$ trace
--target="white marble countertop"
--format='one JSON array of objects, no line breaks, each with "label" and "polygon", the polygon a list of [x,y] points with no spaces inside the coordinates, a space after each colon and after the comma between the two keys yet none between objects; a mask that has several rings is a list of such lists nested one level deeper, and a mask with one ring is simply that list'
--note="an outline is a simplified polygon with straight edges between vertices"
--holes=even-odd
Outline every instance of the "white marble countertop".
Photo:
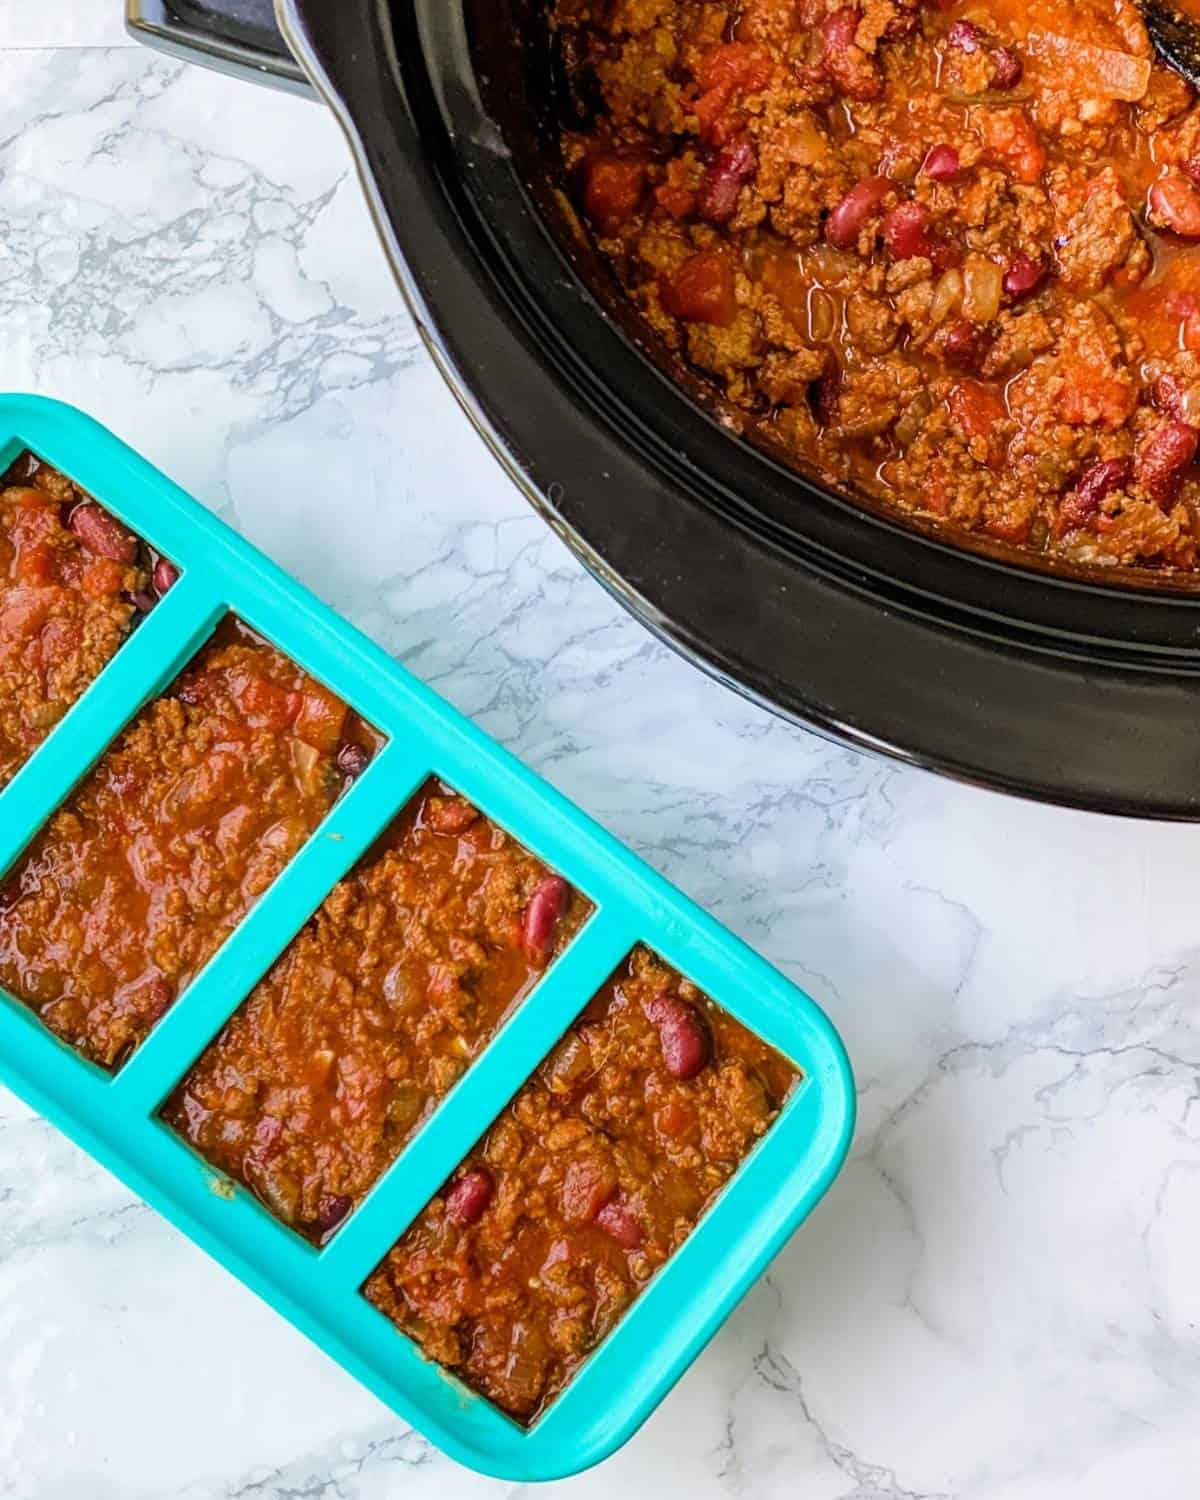
[{"label": "white marble countertop", "polygon": [[[846,1036],[861,1082],[861,1126],[852,1160],[833,1192],[641,1434],[611,1463],[548,1494],[823,1500],[1120,1500],[1193,1494],[1200,1457],[1200,1059],[1200,830],[1130,824],[1018,804],[835,749],[754,709],[670,655],[584,575],[483,451],[423,353],[377,248],[342,141],[321,109],[158,59],[125,42],[113,0],[0,0],[0,385],[54,394],[92,410],[813,992]],[[461,1500],[505,1491],[443,1458],[24,1106],[0,1093],[0,1496],[7,1500]]]}]

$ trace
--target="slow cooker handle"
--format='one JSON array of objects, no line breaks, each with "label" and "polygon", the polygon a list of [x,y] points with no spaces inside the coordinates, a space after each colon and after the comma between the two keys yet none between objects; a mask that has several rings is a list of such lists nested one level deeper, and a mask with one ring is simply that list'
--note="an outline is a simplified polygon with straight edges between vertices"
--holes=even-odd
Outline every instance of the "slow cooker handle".
[{"label": "slow cooker handle", "polygon": [[132,37],[165,53],[250,81],[280,88],[315,99],[314,91],[286,45],[276,23],[272,0],[126,0],[126,26]]}]

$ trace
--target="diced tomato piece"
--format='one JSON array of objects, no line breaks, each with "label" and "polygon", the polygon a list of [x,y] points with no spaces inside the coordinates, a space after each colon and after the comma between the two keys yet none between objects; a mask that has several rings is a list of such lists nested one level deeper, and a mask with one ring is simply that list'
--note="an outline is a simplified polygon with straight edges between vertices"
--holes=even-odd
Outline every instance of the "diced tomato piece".
[{"label": "diced tomato piece", "polygon": [[335,695],[318,683],[310,681],[305,686],[295,723],[296,735],[318,750],[333,752],[340,740],[348,708]]},{"label": "diced tomato piece", "polygon": [[974,112],[988,159],[1024,184],[1036,184],[1045,170],[1047,155],[1035,125],[1026,110],[1018,108],[1007,109],[983,109]]},{"label": "diced tomato piece", "polygon": [[587,164],[583,199],[586,215],[604,234],[614,233],[635,214],[644,195],[646,182],[646,163],[640,159],[606,154],[594,158]]},{"label": "diced tomato piece", "polygon": [[999,425],[1007,416],[1005,405],[999,393],[991,387],[974,380],[967,380],[957,383],[950,392],[949,403],[952,417],[967,439],[979,438],[991,439]]},{"label": "diced tomato piece", "polygon": [[726,118],[736,97],[763,89],[770,80],[773,67],[769,53],[762,46],[732,41],[712,49],[700,60],[696,70],[696,82],[701,92],[692,107],[700,126],[701,136],[720,145],[735,132]]},{"label": "diced tomato piece", "polygon": [[257,726],[275,730],[281,730],[292,726],[301,705],[300,695],[289,691],[261,676],[247,675],[239,682],[230,683],[240,710]]},{"label": "diced tomato piece", "polygon": [[1122,426],[1132,413],[1136,402],[1136,392],[1131,382],[1120,380],[1108,369],[1080,360],[1073,360],[1064,355],[1061,365],[1064,382],[1061,399],[1061,411],[1065,421],[1076,426],[1102,426],[1114,430]]},{"label": "diced tomato piece", "polygon": [[673,316],[688,321],[726,327],[732,325],[737,313],[736,290],[733,269],[727,257],[719,251],[701,251],[690,257],[660,283],[660,295],[664,309]]},{"label": "diced tomato piece", "polygon": [[41,509],[53,512],[57,511],[57,502],[43,490],[27,486],[9,486],[1,492],[6,503],[25,509]]},{"label": "diced tomato piece", "polygon": [[0,660],[13,655],[36,637],[48,620],[53,604],[54,594],[48,590],[15,590],[0,613]]},{"label": "diced tomato piece", "polygon": [[706,52],[697,65],[695,75],[698,86],[705,92],[717,88],[750,92],[763,89],[770,80],[773,66],[769,51],[760,45],[736,41],[718,45]]},{"label": "diced tomato piece", "polygon": [[1005,508],[990,512],[984,520],[984,529],[990,535],[1019,546],[1028,541],[1032,528],[1032,519],[1029,515],[1015,509]]},{"label": "diced tomato piece", "polygon": [[611,1164],[599,1159],[587,1157],[569,1162],[565,1170],[561,1193],[562,1212],[567,1222],[577,1224],[592,1223],[603,1206],[613,1196],[618,1184],[617,1176]]},{"label": "diced tomato piece", "polygon": [[82,576],[81,585],[84,593],[99,598],[118,594],[121,590],[126,571],[123,565],[113,559],[101,557],[90,564]]},{"label": "diced tomato piece", "polygon": [[35,587],[42,587],[57,581],[57,554],[54,548],[45,542],[39,542],[18,552],[12,570],[14,579],[17,583]]}]

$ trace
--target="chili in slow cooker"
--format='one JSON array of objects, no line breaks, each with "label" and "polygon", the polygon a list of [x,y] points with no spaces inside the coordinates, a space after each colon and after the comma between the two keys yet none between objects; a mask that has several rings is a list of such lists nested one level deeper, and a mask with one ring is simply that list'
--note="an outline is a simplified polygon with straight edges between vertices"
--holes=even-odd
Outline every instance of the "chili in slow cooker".
[{"label": "chili in slow cooker", "polygon": [[573,127],[562,140],[581,208],[628,293],[666,344],[708,375],[757,431],[811,470],[933,520],[1076,563],[1194,569],[1200,521],[1200,111],[1192,88],[1156,60],[1132,0],[556,0],[552,23]]},{"label": "chili in slow cooker", "polygon": [[331,1236],[585,920],[592,906],[463,798],[434,780],[426,785],[367,859],[332,891],[323,906],[188,1074],[164,1109],[164,1118],[215,1166],[247,1185],[277,1216],[319,1244]]},{"label": "chili in slow cooker", "polygon": [[518,1420],[530,1422],[552,1401],[675,1250],[773,1121],[799,1076],[795,1068],[643,947],[600,993],[371,1276],[363,1289],[369,1300],[433,1358]]},{"label": "chili in slow cooker", "polygon": [[0,477],[0,790],[4,787],[114,655],[138,619],[176,579],[174,565],[155,556],[144,543],[58,471],[25,452]]},{"label": "chili in slow cooker", "polygon": [[340,700],[238,621],[230,617],[166,693],[142,711],[34,840],[0,887],[0,986],[32,1008],[53,1032],[99,1065],[114,1068],[127,1058],[318,826],[350,779],[363,770],[380,741]]}]

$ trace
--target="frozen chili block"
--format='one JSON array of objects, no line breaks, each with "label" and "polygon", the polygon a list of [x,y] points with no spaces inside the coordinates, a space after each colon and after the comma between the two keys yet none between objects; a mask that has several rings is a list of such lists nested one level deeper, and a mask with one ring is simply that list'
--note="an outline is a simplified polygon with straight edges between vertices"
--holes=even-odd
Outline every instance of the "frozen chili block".
[{"label": "frozen chili block", "polygon": [[799,1076],[793,1066],[643,947],[600,993],[368,1280],[364,1295],[433,1358],[518,1420],[531,1422],[561,1390],[680,1244],[776,1116]]},{"label": "frozen chili block", "polygon": [[58,472],[27,452],[0,477],[0,786],[1,790],[114,655],[142,613],[153,605],[172,565],[154,556],[131,531]]},{"label": "frozen chili block", "polygon": [[321,822],[347,781],[338,763],[350,744],[369,754],[376,739],[340,702],[285,656],[230,618],[169,689],[140,713],[30,845],[0,888],[0,986],[32,1008],[52,1031],[98,1064],[115,1068],[134,1049]]},{"label": "frozen chili block", "polygon": [[251,1188],[274,1214],[318,1244],[331,1236],[577,930],[590,904],[464,799],[433,780],[425,785],[366,859],[340,884],[188,1074],[165,1107],[164,1118],[214,1165]]}]

